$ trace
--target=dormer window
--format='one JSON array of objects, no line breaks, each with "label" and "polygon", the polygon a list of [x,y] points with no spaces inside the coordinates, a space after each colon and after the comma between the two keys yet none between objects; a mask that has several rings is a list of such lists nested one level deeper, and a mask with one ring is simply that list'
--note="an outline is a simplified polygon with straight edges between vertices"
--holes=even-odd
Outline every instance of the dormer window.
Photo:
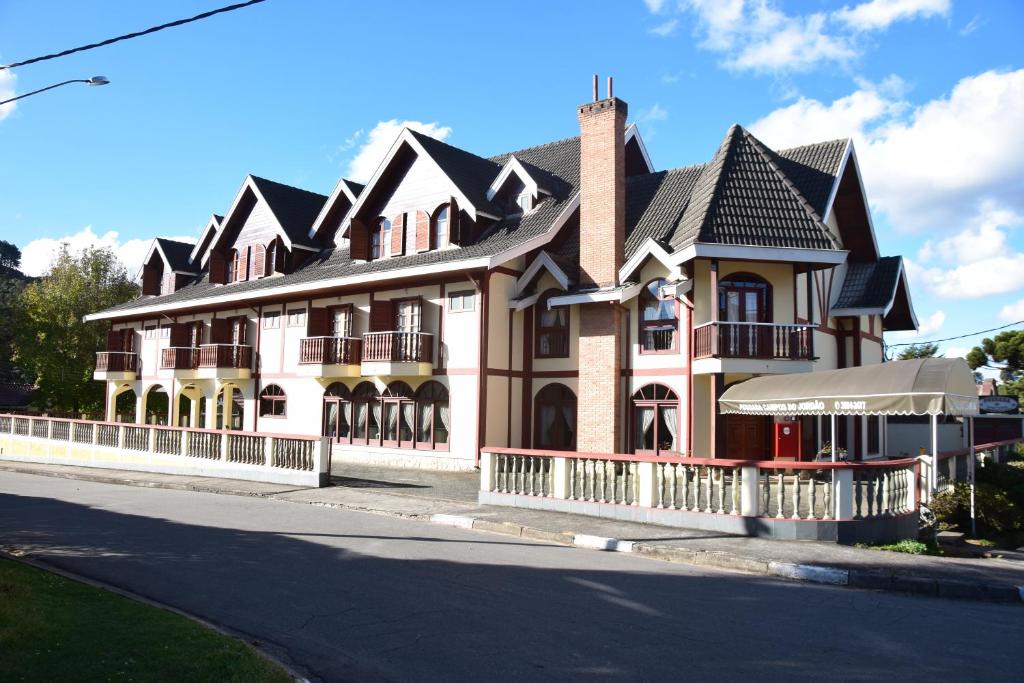
[{"label": "dormer window", "polygon": [[227,282],[233,282],[236,280],[236,276],[238,272],[239,258],[239,254],[237,250],[232,250],[229,257],[228,265]]},{"label": "dormer window", "polygon": [[437,210],[432,222],[431,239],[431,248],[436,249],[440,249],[446,247],[449,242],[448,225],[449,227],[449,210],[448,205],[444,205]]},{"label": "dormer window", "polygon": [[527,191],[525,191],[519,195],[517,200],[519,208],[524,214],[533,209],[533,196]]},{"label": "dormer window", "polygon": [[278,242],[275,238],[267,248],[266,259],[266,266],[265,271],[266,275],[273,275],[276,271],[278,248]]},{"label": "dormer window", "polygon": [[390,255],[391,229],[391,221],[386,218],[379,218],[377,226],[371,236],[371,259],[378,259]]}]

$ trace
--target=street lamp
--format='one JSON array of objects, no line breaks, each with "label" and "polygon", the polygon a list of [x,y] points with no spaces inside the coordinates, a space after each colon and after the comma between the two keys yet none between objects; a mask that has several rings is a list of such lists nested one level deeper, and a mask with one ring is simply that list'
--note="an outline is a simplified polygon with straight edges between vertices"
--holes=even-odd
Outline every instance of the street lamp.
[{"label": "street lamp", "polygon": [[95,76],[88,79],[74,79],[55,84],[41,89],[26,93],[0,102],[0,105],[2,105],[56,88],[73,83],[84,83],[90,86],[100,86],[108,84],[109,80],[105,77],[101,76]]}]

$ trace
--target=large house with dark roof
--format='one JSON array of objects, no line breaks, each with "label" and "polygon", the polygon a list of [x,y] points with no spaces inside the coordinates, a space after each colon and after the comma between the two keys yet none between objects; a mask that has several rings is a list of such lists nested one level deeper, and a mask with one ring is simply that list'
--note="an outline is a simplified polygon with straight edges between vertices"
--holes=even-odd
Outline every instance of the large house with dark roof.
[{"label": "large house with dark roof", "polygon": [[[917,328],[901,257],[880,254],[852,141],[837,140],[774,151],[740,126],[730,127],[712,159],[702,165],[656,170],[622,99],[596,99],[578,108],[579,136],[486,158],[407,129],[401,132],[366,186],[342,178],[329,197],[248,175],[225,216],[214,215],[195,246],[157,238],[142,268],[142,298],[88,316],[111,323],[107,350],[99,354],[95,378],[107,382],[107,419],[274,433],[329,435],[337,460],[455,469],[473,469],[483,446],[761,459],[774,453],[772,417],[718,414],[716,400],[728,385],[757,375],[829,369],[883,362],[882,332]],[[884,452],[884,432],[876,417],[840,419],[836,440],[856,457]],[[814,453],[833,436],[814,417],[798,421],[803,454]]]}]

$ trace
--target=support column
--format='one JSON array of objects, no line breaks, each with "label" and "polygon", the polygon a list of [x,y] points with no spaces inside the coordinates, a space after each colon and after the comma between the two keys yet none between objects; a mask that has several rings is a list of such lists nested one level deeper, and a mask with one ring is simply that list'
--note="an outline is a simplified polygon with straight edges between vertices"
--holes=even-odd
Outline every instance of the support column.
[{"label": "support column", "polygon": [[712,457],[717,458],[721,458],[725,457],[725,440],[724,417],[719,410],[718,400],[724,392],[725,381],[723,374],[717,373],[712,376],[711,399],[712,403],[710,407],[711,413],[711,441],[713,452]]},{"label": "support column", "polygon": [[136,407],[135,424],[143,424],[145,415],[145,400],[146,394],[144,389],[136,393]]},{"label": "support column", "polygon": [[939,462],[938,459],[938,426],[937,415],[930,415],[931,439],[931,450],[932,462],[930,488],[933,493],[937,491],[937,474]]},{"label": "support column", "polygon": [[600,303],[582,305],[580,309],[579,356],[580,361],[577,430],[577,449],[582,452],[603,453],[617,453],[621,447],[621,313],[618,307]]}]

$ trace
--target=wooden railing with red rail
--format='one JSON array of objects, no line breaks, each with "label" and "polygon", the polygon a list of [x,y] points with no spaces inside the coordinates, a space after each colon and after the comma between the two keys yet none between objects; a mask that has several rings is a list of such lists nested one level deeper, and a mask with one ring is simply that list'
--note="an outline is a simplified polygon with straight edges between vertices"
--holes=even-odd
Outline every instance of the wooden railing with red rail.
[{"label": "wooden railing with red rail", "polygon": [[172,369],[176,370],[195,369],[198,365],[198,348],[188,347],[170,347],[162,350],[160,366],[161,369]]},{"label": "wooden railing with red rail", "polygon": [[131,352],[109,351],[97,352],[97,354],[95,370],[107,372],[137,372],[137,354]]},{"label": "wooden railing with red rail", "polygon": [[341,337],[318,336],[301,339],[299,364],[347,365],[360,363],[361,340],[357,338]]},{"label": "wooden railing with red rail", "polygon": [[800,324],[746,323],[721,321],[705,323],[694,328],[694,359],[714,357],[798,360],[810,360],[814,358],[813,335],[814,325]]},{"label": "wooden railing with red rail", "polygon": [[432,362],[433,350],[433,334],[427,333],[390,331],[366,333],[363,337],[362,361],[411,362]]},{"label": "wooden railing with red rail", "polygon": [[225,368],[252,369],[252,347],[248,346],[231,344],[207,344],[199,348],[198,368]]}]

